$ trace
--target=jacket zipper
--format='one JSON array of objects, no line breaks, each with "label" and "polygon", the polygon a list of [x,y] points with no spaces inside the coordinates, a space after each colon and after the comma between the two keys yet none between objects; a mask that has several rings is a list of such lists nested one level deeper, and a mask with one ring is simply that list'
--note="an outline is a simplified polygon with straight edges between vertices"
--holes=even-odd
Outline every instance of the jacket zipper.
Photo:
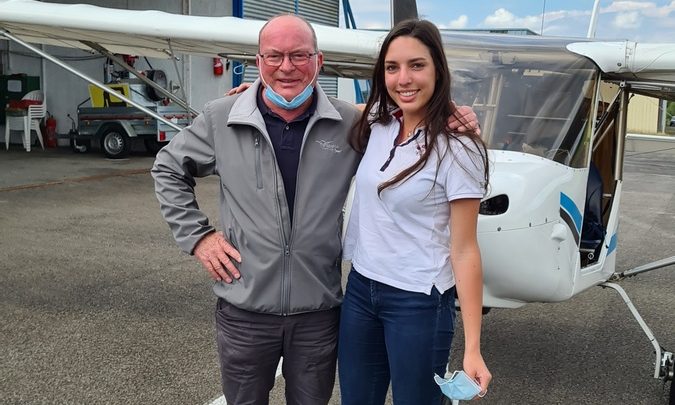
[{"label": "jacket zipper", "polygon": [[277,216],[280,238],[283,245],[283,255],[281,281],[281,315],[284,316],[288,315],[289,311],[289,299],[285,298],[289,289],[287,285],[287,279],[286,275],[288,271],[290,254],[290,249],[288,239],[285,233],[283,224],[281,208],[280,196],[278,192],[279,186],[277,168],[276,170],[277,164],[274,164],[274,188],[276,197],[275,200],[277,211]]},{"label": "jacket zipper", "polygon": [[257,134],[255,138],[255,167],[256,173],[257,189],[262,189],[263,187],[262,180],[261,157],[260,134]]},{"label": "jacket zipper", "polygon": [[[276,196],[275,200],[277,211],[277,219],[279,230],[280,238],[283,245],[283,254],[284,256],[282,265],[281,310],[281,315],[288,315],[289,311],[289,306],[290,296],[287,300],[286,295],[290,289],[287,285],[286,276],[287,270],[290,265],[289,261],[290,255],[290,249],[289,242],[286,236],[284,229],[282,217],[280,197],[278,191],[279,186],[278,181],[277,164],[273,166],[274,172],[274,191]],[[256,172],[257,188],[262,189],[262,177],[261,154],[260,135],[266,131],[265,127],[253,125],[258,131],[255,138],[256,158]],[[275,161],[276,164],[276,156]]]},{"label": "jacket zipper", "polygon": [[290,309],[290,288],[289,283],[290,277],[288,276],[290,264],[290,248],[287,242],[284,247],[284,264],[282,274],[282,315],[285,316],[289,315]]},{"label": "jacket zipper", "polygon": [[[280,231],[281,240],[283,244],[283,255],[281,281],[281,315],[285,316],[289,314],[290,298],[287,299],[287,295],[290,288],[287,284],[287,275],[290,264],[290,249],[288,239],[284,230],[281,210],[281,206],[279,194],[276,192],[277,197],[275,200],[277,205],[278,219],[278,223]],[[278,185],[276,169],[275,167],[275,190],[278,190]]]},{"label": "jacket zipper", "polygon": [[[291,223],[291,233],[290,238],[286,239],[285,234],[283,239],[285,244],[284,249],[284,262],[282,276],[282,315],[288,315],[290,311],[290,257],[292,241],[295,230],[294,224],[296,216],[294,215],[293,220]],[[310,119],[303,135],[303,140],[301,147],[296,180],[296,189],[294,205],[297,213],[297,203],[298,187],[300,183],[300,166],[302,163],[302,159],[305,143],[309,140],[304,137],[309,135],[310,131],[315,124],[317,120],[312,121],[311,116]],[[277,196],[277,201],[279,205],[279,218],[281,218],[281,212],[278,193]],[[283,234],[283,225],[281,228]]]}]

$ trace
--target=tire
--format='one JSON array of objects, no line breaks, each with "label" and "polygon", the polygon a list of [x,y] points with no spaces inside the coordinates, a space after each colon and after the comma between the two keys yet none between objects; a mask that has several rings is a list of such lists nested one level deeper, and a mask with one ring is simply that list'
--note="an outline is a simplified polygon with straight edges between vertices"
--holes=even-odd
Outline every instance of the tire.
[{"label": "tire", "polygon": [[[168,87],[167,77],[164,71],[160,70],[149,70],[145,72],[148,79],[154,82],[161,87],[166,90]],[[155,101],[159,101],[166,97],[165,96],[150,86],[146,86],[146,95],[150,100]]]},{"label": "tire", "polygon": [[113,159],[119,159],[127,157],[129,155],[131,148],[131,141],[130,139],[122,127],[118,126],[107,126],[101,134],[101,147],[107,157]]},{"label": "tire", "polygon": [[144,138],[144,143],[146,150],[150,153],[154,155],[158,153],[162,148],[168,144],[168,142],[160,142],[152,138]]}]

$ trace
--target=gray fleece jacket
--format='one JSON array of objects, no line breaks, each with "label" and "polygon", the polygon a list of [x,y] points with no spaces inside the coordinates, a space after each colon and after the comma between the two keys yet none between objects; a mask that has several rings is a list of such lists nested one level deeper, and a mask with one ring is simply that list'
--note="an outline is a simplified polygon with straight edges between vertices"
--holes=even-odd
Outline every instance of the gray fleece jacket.
[{"label": "gray fleece jacket", "polygon": [[360,113],[351,104],[327,97],[318,84],[315,93],[317,100],[316,111],[310,118],[304,136],[298,169],[293,224],[291,224],[281,175],[263,118],[256,105],[256,95],[260,85],[259,81],[241,95],[222,98],[209,103],[192,124],[176,135],[169,144],[159,152],[152,170],[156,192],[164,218],[168,223],[179,246],[186,252],[191,254],[197,242],[214,228],[199,207],[195,198],[195,178],[217,174],[220,178],[220,214],[223,234],[241,254],[242,262],[238,266],[242,277],[231,284],[217,282],[213,287],[215,294],[237,307],[255,312],[285,315],[330,309],[339,305],[342,297],[340,268],[342,207],[360,157],[347,143],[347,137]]}]

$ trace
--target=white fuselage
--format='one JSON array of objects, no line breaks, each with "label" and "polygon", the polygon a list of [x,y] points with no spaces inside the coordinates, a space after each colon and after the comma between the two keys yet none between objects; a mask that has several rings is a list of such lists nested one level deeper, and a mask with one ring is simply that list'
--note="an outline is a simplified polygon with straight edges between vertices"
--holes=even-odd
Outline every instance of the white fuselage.
[{"label": "white fuselage", "polygon": [[[582,269],[579,250],[579,239],[581,231],[588,173],[588,168],[575,169],[535,155],[518,152],[490,150],[490,156],[492,165],[489,190],[486,199],[502,194],[508,195],[509,207],[502,215],[480,215],[478,226],[478,237],[481,249],[484,276],[484,305],[488,307],[518,307],[530,302],[556,302],[565,300],[589,287],[604,281],[614,272],[614,251],[609,242],[615,239],[618,214],[618,199],[614,199],[606,238],[597,262]],[[606,257],[609,249],[611,260]]]}]

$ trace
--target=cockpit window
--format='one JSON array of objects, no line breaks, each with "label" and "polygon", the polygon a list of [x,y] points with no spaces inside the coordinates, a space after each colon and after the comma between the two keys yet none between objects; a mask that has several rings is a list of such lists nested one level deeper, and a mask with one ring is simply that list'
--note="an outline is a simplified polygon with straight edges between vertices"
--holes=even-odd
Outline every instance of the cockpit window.
[{"label": "cockpit window", "polygon": [[471,105],[477,113],[482,126],[483,138],[490,149],[516,151],[536,155],[573,167],[585,167],[588,159],[597,68],[589,61],[562,48],[550,49],[536,45],[536,39],[534,45],[517,49],[505,45],[502,51],[493,43],[490,50],[449,45],[446,51],[451,72],[453,98],[458,105]]}]

